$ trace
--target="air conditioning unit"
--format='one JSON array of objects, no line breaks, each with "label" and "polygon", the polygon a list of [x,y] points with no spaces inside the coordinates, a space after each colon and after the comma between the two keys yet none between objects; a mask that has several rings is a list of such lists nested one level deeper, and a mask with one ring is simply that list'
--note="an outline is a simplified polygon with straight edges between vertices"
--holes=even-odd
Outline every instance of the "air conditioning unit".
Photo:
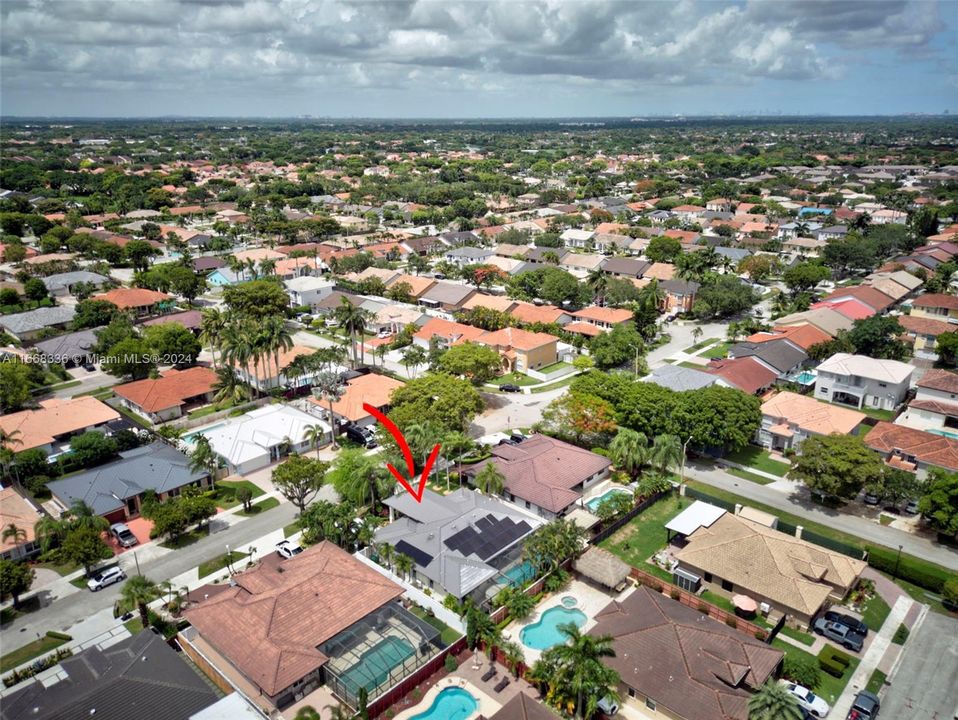
[{"label": "air conditioning unit", "polygon": [[768,603],[763,602],[759,604],[759,609],[762,615],[767,617],[771,609]]}]

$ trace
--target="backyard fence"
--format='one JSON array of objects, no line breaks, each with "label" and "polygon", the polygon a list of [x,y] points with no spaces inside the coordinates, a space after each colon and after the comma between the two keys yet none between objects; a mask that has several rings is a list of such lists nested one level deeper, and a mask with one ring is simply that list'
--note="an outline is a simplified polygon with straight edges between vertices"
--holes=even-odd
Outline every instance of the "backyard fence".
[{"label": "backyard fence", "polygon": [[655,494],[644,499],[625,514],[603,528],[595,534],[589,542],[593,545],[597,545],[631,522],[635,517],[667,495],[673,493],[672,489]]},{"label": "backyard fence", "polygon": [[369,718],[374,718],[380,715],[434,675],[440,672],[445,673],[445,660],[450,654],[455,657],[462,653],[466,648],[466,638],[461,638],[444,650],[398,684],[368,704],[367,709]]},{"label": "backyard fence", "polygon": [[734,514],[735,510],[735,503],[724,500],[699,490],[686,486],[685,491],[685,495],[694,499],[701,500],[708,503],[722,508]]}]

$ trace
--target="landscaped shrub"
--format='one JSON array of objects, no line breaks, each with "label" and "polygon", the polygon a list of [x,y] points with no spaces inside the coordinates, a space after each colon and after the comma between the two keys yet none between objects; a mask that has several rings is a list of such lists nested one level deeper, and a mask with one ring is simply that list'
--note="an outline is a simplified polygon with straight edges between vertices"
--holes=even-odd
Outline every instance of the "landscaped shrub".
[{"label": "landscaped shrub", "polygon": [[786,653],[783,663],[783,669],[782,673],[784,677],[797,683],[813,690],[817,688],[821,679],[821,672],[817,663],[803,656],[795,655]]},{"label": "landscaped shrub", "polygon": [[73,638],[69,635],[61,632],[55,631],[47,631],[46,636],[51,638],[56,639],[67,641],[71,641]]},{"label": "landscaped shrub", "polygon": [[737,627],[737,619],[733,616],[728,616],[725,620],[725,624],[730,627],[733,628]]},{"label": "landscaped shrub", "polygon": [[765,640],[767,636],[764,630],[756,630],[754,634],[755,638],[760,641],[764,641]]},{"label": "landscaped shrub", "polygon": [[908,629],[904,624],[900,624],[893,636],[892,643],[899,645],[904,645],[908,638],[910,633]]},{"label": "landscaped shrub", "polygon": [[458,667],[458,663],[455,657],[450,653],[445,656],[444,662],[444,667],[447,672],[454,672]]},{"label": "landscaped shrub", "polygon": [[898,563],[898,552],[887,548],[869,545],[867,562],[872,567],[883,572],[895,575],[899,578],[936,593],[942,592],[943,586],[952,576],[945,569],[930,563],[908,555],[902,555]]},{"label": "landscaped shrub", "polygon": [[826,646],[819,654],[818,658],[819,666],[826,672],[838,678],[842,677],[847,669],[851,661],[851,657],[847,654],[831,646]]},{"label": "landscaped shrub", "polygon": [[845,674],[846,667],[835,662],[831,658],[819,657],[818,661],[821,669],[827,673],[837,678],[841,678]]},{"label": "landscaped shrub", "polygon": [[673,588],[670,592],[670,597],[674,600],[678,600],[680,596],[680,590],[677,588]]},{"label": "landscaped shrub", "polygon": [[699,612],[705,614],[709,614],[710,606],[704,601],[699,603],[698,608]]}]

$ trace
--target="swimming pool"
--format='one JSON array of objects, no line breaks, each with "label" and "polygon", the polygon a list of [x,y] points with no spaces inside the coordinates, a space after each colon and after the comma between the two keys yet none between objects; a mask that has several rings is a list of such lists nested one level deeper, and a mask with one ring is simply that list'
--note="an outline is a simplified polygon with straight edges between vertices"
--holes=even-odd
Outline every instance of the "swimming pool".
[{"label": "swimming pool", "polygon": [[210,431],[223,427],[225,423],[217,423],[212,425],[204,427],[200,429],[191,431],[183,434],[180,438],[181,441],[188,444],[192,444],[193,438],[198,435],[202,435]]},{"label": "swimming pool", "polygon": [[595,512],[602,503],[603,502],[609,499],[616,494],[629,494],[629,491],[621,488],[611,488],[601,495],[593,498],[585,503],[590,512]]},{"label": "swimming pool", "polygon": [[573,624],[580,628],[585,624],[587,617],[582,611],[559,606],[555,606],[545,611],[538,621],[525,627],[520,633],[520,637],[523,644],[530,648],[543,651],[565,642],[565,637],[558,629],[560,625]]},{"label": "swimming pool", "polygon": [[521,585],[524,581],[531,580],[535,575],[535,571],[532,565],[527,560],[506,570],[497,578],[497,584],[502,585],[508,584],[513,587]]},{"label": "swimming pool", "polygon": [[341,674],[340,678],[352,693],[357,694],[360,688],[364,687],[371,692],[385,681],[393,669],[401,665],[408,658],[415,654],[415,650],[411,644],[401,637],[388,636],[371,648],[364,652],[357,663]]},{"label": "swimming pool", "polygon": [[461,688],[450,687],[440,691],[434,699],[428,710],[414,716],[408,720],[464,720],[473,714],[478,710],[478,701],[471,693]]}]

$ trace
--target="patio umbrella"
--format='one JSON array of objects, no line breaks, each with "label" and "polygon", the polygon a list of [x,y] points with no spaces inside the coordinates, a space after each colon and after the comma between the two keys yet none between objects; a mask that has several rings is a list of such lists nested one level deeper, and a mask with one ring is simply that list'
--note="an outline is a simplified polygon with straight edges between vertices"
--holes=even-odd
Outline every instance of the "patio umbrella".
[{"label": "patio umbrella", "polygon": [[733,596],[731,600],[734,606],[744,612],[756,612],[758,608],[757,603],[751,597],[739,594]]}]

